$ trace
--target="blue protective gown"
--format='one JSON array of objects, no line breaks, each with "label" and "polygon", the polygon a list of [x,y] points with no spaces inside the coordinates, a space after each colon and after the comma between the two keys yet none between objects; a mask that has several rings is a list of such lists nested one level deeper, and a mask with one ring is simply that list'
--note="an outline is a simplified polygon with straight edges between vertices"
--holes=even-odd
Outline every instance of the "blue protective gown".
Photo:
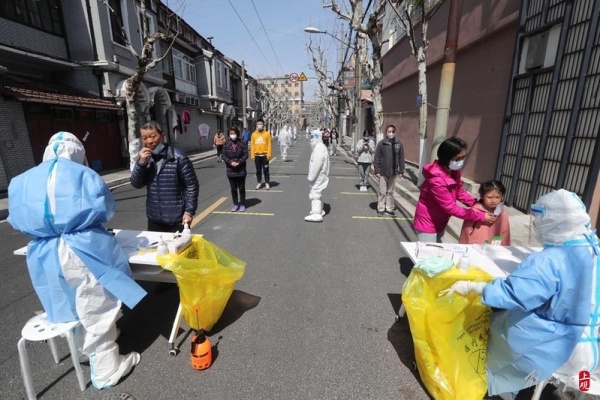
[{"label": "blue protective gown", "polygon": [[[69,287],[63,276],[58,256],[58,244],[61,237],[79,257],[105,289],[132,309],[147,293],[132,279],[128,260],[116,240],[102,225],[111,219],[115,210],[115,201],[107,186],[97,173],[85,166],[64,158],[56,158],[44,162],[12,179],[9,188],[9,223],[16,229],[33,238],[28,245],[27,260],[29,271],[34,288],[51,322],[73,321],[78,319],[75,304],[75,291]],[[55,212],[51,212],[48,196],[48,178],[54,168],[56,172],[56,182],[54,186]]]},{"label": "blue protective gown", "polygon": [[590,323],[590,311],[595,263],[590,244],[584,245],[546,248],[541,252],[531,254],[506,280],[496,279],[483,289],[483,303],[492,307],[506,310],[494,313],[491,321],[487,357],[488,394],[493,395],[506,392],[514,392],[538,383],[547,378],[569,359],[584,330]]}]

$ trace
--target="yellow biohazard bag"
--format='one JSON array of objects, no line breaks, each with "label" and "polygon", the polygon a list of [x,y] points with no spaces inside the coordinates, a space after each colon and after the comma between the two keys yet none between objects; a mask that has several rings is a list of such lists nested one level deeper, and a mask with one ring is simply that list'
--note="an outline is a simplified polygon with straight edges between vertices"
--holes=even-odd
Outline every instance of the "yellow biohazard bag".
[{"label": "yellow biohazard bag", "polygon": [[467,296],[456,294],[438,296],[440,291],[450,288],[456,281],[463,280],[490,282],[492,278],[489,274],[478,268],[471,267],[466,273],[456,268],[452,268],[431,277],[414,268],[402,288],[402,299],[408,318],[414,345],[416,362],[420,376],[429,393],[437,400],[474,400],[483,399],[487,390],[486,365],[486,353],[489,323],[491,309],[481,303],[481,296],[472,293]]},{"label": "yellow biohazard bag", "polygon": [[196,330],[202,329],[209,332],[222,314],[235,286],[235,282],[242,278],[245,270],[246,263],[214,244],[197,235],[192,235],[192,244],[179,254],[169,254],[157,256],[158,263],[164,268],[170,271],[175,275],[179,289],[183,315],[189,327]]}]

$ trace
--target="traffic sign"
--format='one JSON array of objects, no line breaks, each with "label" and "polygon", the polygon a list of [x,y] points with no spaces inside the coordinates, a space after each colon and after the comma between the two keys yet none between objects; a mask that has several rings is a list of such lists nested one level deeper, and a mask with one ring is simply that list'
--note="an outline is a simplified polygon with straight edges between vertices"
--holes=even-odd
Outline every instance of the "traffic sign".
[{"label": "traffic sign", "polygon": [[291,73],[289,76],[289,78],[290,82],[294,83],[298,82],[299,78],[299,75],[296,73]]},{"label": "traffic sign", "polygon": [[298,80],[302,82],[307,81],[308,79],[304,73],[305,72],[302,72],[299,77]]}]

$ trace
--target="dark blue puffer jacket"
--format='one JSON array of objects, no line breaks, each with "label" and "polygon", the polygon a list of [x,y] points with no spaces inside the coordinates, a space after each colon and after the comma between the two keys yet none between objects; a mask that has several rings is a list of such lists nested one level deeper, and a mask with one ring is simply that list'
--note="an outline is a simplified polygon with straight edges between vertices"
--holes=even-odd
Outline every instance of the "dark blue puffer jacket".
[{"label": "dark blue puffer jacket", "polygon": [[146,166],[136,162],[130,178],[131,185],[136,188],[147,186],[146,214],[148,219],[154,222],[166,224],[172,224],[181,223],[184,212],[194,216],[196,211],[199,191],[199,185],[193,165],[185,153],[165,143],[165,149],[161,152],[163,159],[157,162],[151,157]]}]

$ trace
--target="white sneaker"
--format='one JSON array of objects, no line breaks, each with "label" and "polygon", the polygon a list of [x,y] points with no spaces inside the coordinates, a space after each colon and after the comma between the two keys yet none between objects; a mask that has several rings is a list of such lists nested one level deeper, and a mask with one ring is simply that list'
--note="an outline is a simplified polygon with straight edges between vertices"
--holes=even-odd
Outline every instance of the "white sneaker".
[{"label": "white sneaker", "polygon": [[269,183],[265,183],[265,186],[266,190],[270,190],[270,184]]},{"label": "white sneaker", "polygon": [[360,191],[365,192],[367,191],[367,187],[365,186],[361,186]]},{"label": "white sneaker", "polygon": [[255,189],[258,190],[261,188],[262,184],[260,183],[258,183]]}]

